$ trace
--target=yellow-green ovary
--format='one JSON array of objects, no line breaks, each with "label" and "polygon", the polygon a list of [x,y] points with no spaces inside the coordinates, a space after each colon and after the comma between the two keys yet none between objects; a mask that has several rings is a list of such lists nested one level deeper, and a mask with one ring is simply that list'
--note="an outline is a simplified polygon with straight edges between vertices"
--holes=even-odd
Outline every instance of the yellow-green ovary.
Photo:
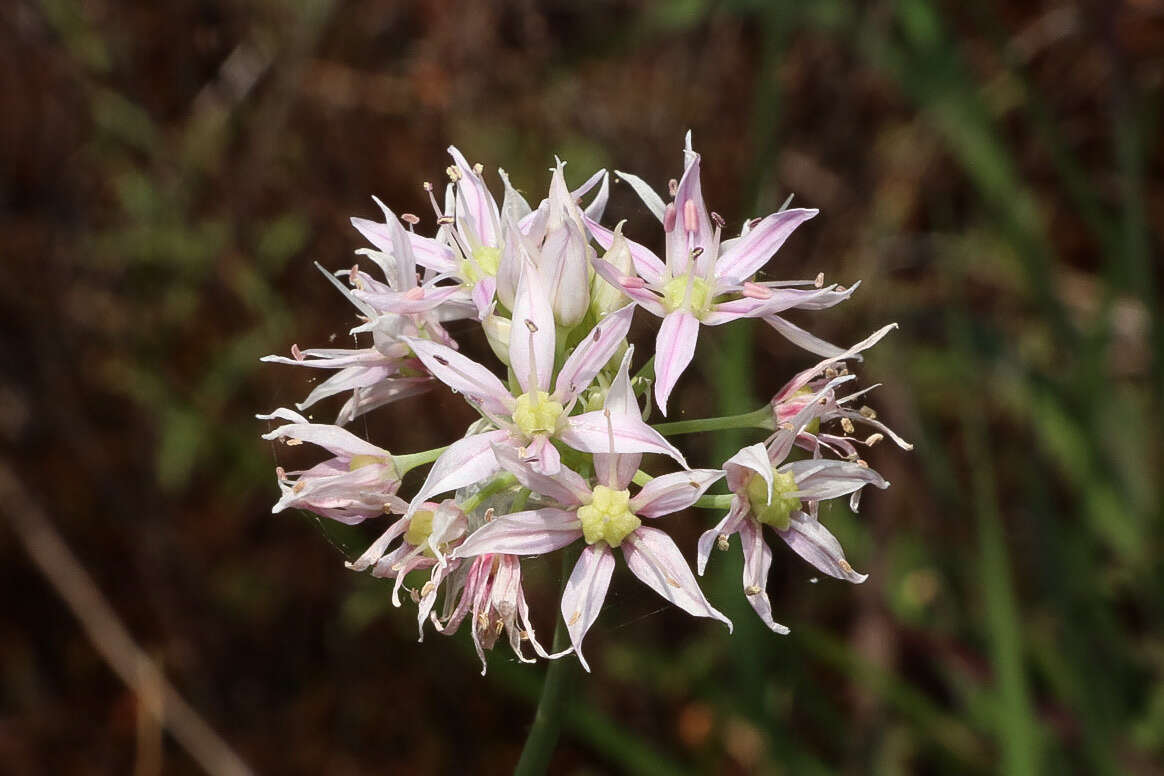
[{"label": "yellow-green ovary", "polygon": [[788,495],[798,490],[793,473],[773,471],[773,484],[771,498],[769,502],[767,484],[762,476],[755,474],[747,484],[747,496],[753,513],[760,522],[782,531],[788,530],[791,512],[801,509],[801,502],[798,498]]},{"label": "yellow-green ovary", "polygon": [[584,537],[589,545],[602,541],[613,547],[619,546],[624,539],[641,525],[641,520],[633,514],[629,506],[629,490],[616,490],[598,484],[593,490],[591,503],[578,509],[578,516],[581,522]]}]

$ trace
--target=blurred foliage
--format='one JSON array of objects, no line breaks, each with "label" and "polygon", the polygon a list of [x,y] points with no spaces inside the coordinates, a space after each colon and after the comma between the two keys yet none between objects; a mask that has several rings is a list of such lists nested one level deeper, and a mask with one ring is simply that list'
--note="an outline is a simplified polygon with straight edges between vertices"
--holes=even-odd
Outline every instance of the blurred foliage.
[{"label": "blurred foliage", "polygon": [[[351,311],[310,265],[346,266],[361,243],[346,217],[373,214],[369,194],[421,214],[427,207],[419,182],[439,176],[449,142],[535,191],[558,152],[575,181],[598,165],[633,170],[659,185],[679,170],[682,132],[690,126],[704,158],[707,199],[732,222],[775,209],[789,193],[823,212],[782,251],[772,273],[864,281],[851,303],[813,318],[815,332],[850,343],[889,319],[902,326],[862,367],[882,415],[918,445],[912,455],[878,447],[871,460],[895,485],[866,499],[859,519],[836,511],[828,519],[870,581],[856,588],[816,578],[789,553],[778,554],[769,590],[791,637],[772,637],[739,596],[739,552],[718,555],[708,579],[710,598],[737,622],[736,635],[681,617],[622,580],[591,638],[595,674],[578,685],[554,773],[1164,773],[1164,494],[1160,485],[1164,339],[1159,262],[1164,206],[1160,120],[1164,58],[1164,9],[1158,2],[1075,4],[712,0],[563,2],[170,3],[154,6],[95,0],[14,0],[0,19],[0,237],[9,280],[0,290],[0,443],[135,631],[197,705],[260,772],[507,772],[517,756],[542,672],[498,656],[482,680],[466,640],[432,636],[417,646],[412,614],[389,606],[383,584],[346,573],[341,562],[369,531],[319,533],[313,521],[270,517],[274,464],[300,463],[300,451],[264,447],[251,414],[300,399],[310,387],[302,373],[257,363],[258,355],[345,338]],[[111,677],[11,541],[0,544],[9,598],[0,635],[0,763],[11,773],[126,772],[134,765],[134,701]],[[736,326],[700,351],[705,379],[681,384],[677,402],[693,413],[749,410],[810,360],[769,331]],[[470,419],[453,399],[429,397],[385,408],[363,430],[396,451],[447,442]],[[532,605],[548,632],[557,573],[531,564]],[[624,187],[615,187],[612,217],[651,220]],[[682,546],[692,547],[706,513],[674,526]],[[712,463],[731,451],[696,439],[696,461]],[[166,772],[194,772],[179,750],[167,749]]]}]

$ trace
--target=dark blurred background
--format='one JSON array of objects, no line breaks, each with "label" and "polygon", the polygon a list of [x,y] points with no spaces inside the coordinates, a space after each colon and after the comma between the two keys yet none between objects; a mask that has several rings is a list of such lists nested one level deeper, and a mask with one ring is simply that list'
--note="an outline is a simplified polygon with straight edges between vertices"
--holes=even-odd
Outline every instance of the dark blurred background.
[{"label": "dark blurred background", "polygon": [[[332,532],[305,515],[268,513],[277,495],[273,468],[318,461],[317,451],[262,443],[255,414],[302,399],[313,375],[257,360],[263,354],[348,341],[353,312],[311,265],[349,266],[362,243],[348,216],[377,216],[370,194],[433,223],[420,182],[442,182],[449,142],[540,198],[555,153],[567,158],[571,184],[602,166],[638,172],[660,188],[680,172],[683,131],[693,129],[709,204],[733,224],[775,210],[788,194],[822,214],[799,230],[770,267],[771,277],[814,277],[865,284],[848,304],[795,320],[846,346],[889,320],[902,324],[860,370],[882,417],[918,447],[908,455],[884,443],[869,458],[894,486],[868,495],[859,518],[837,508],[825,517],[869,582],[857,587],[822,578],[779,546],[770,585],[776,615],[793,633],[774,637],[753,616],[739,590],[739,551],[717,555],[706,583],[711,599],[737,621],[736,635],[667,607],[620,569],[607,608],[587,641],[595,672],[576,683],[553,773],[1164,774],[1164,591],[1161,428],[1164,346],[1159,257],[1164,210],[1161,143],[1164,4],[1151,0],[1120,3],[760,2],[272,2],[8,0],[0,13],[0,426],[1,477],[0,770],[6,773],[199,773],[197,763],[143,711],[142,696],[122,684],[52,585],[87,586],[61,555],[29,555],[53,525],[147,655],[250,766],[260,773],[508,773],[519,753],[545,667],[519,665],[500,648],[483,679],[465,633],[416,643],[414,608],[392,609],[384,583],[346,571],[342,561],[375,531]],[[812,359],[767,329],[738,325],[703,338],[697,364],[672,401],[691,415],[752,409]],[[385,408],[356,430],[399,452],[450,441],[471,418],[454,397],[437,392]],[[557,564],[531,562],[526,586],[543,635],[551,632]],[[654,220],[622,184],[607,213],[632,219],[628,234],[659,247]],[[707,466],[753,438],[690,438],[693,459]],[[715,514],[679,516],[671,526],[686,552]],[[472,354],[485,349],[466,325],[455,330]]]}]

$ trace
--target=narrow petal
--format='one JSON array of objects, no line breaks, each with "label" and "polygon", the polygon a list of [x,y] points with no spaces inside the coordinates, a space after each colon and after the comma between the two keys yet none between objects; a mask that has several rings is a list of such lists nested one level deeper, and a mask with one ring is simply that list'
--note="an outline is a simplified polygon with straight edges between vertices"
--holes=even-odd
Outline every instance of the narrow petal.
[{"label": "narrow petal", "polygon": [[549,508],[514,513],[496,518],[477,529],[453,552],[453,557],[462,558],[484,554],[538,555],[554,551],[568,545],[582,536],[581,525],[575,512]]},{"label": "narrow petal", "polygon": [[773,402],[778,402],[791,396],[805,386],[819,375],[823,374],[827,368],[836,364],[841,361],[855,358],[859,358],[859,353],[872,347],[891,331],[899,327],[895,322],[883,327],[848,349],[842,350],[820,362],[814,366],[795,375],[774,397]]},{"label": "narrow petal", "polygon": [[615,565],[614,555],[605,542],[588,546],[583,550],[566,584],[561,601],[561,612],[566,624],[576,654],[585,670],[591,671],[581,651],[582,640],[598,616],[607,593]]},{"label": "narrow petal", "polygon": [[765,624],[773,631],[782,634],[789,634],[789,628],[774,621],[771,609],[771,603],[766,589],[769,572],[772,560],[772,552],[763,538],[761,525],[753,520],[743,520],[739,527],[744,559],[743,578],[743,586],[747,600]]},{"label": "narrow petal", "polygon": [[457,183],[457,193],[463,201],[474,228],[483,245],[494,246],[498,244],[497,226],[498,222],[498,213],[496,203],[481,177],[475,172],[461,152],[451,145],[447,150],[454,159],[462,177]]},{"label": "narrow petal", "polygon": [[779,315],[771,314],[764,316],[764,321],[789,341],[807,351],[820,356],[833,357],[843,353],[844,349],[817,337]]},{"label": "narrow petal", "polygon": [[[384,457],[389,456],[388,452],[337,426],[326,424],[316,424],[308,422],[301,416],[291,413],[303,421],[282,425],[263,435],[263,439],[289,438],[317,445],[326,449],[334,455],[346,458],[358,456]],[[258,415],[260,419],[287,418],[283,409],[269,415]]]},{"label": "narrow petal", "polygon": [[612,413],[609,425],[605,413],[600,410],[569,417],[565,426],[559,433],[558,439],[576,450],[592,453],[611,453],[611,426],[613,430],[614,453],[652,453],[668,455],[687,469],[687,464],[681,453],[660,434],[640,419],[630,415],[616,416]]},{"label": "narrow petal", "polygon": [[743,318],[763,317],[771,310],[772,304],[771,300],[750,298],[745,297],[717,303],[712,306],[710,311],[702,316],[701,323],[712,326],[720,325]]},{"label": "narrow petal", "polygon": [[556,476],[547,476],[532,469],[530,465],[519,456],[518,451],[510,444],[496,444],[493,448],[493,452],[502,468],[514,475],[520,484],[530,490],[553,499],[566,508],[579,506],[590,493],[590,489],[583,478],[571,469],[561,468]]},{"label": "narrow petal", "polygon": [[489,314],[497,286],[497,280],[493,277],[483,277],[474,285],[471,298],[477,310],[479,320]]},{"label": "narrow petal", "polygon": [[655,363],[656,381],[654,393],[656,401],[663,415],[667,416],[667,401],[680,376],[690,363],[693,357],[698,336],[699,322],[691,313],[685,310],[677,310],[665,316],[656,339],[656,359]]},{"label": "narrow petal", "polygon": [[701,534],[697,546],[697,568],[699,575],[703,575],[712,550],[717,544],[720,536],[729,536],[738,531],[742,521],[746,519],[747,505],[738,498],[734,498],[729,511],[716,526]]},{"label": "narrow petal", "polygon": [[731,632],[732,624],[727,617],[710,605],[699,587],[695,576],[672,539],[663,531],[641,526],[625,538],[621,545],[629,569],[642,581],[666,599],[692,615],[713,618],[726,624]]},{"label": "narrow petal", "polygon": [[867,579],[867,575],[857,573],[847,561],[840,543],[818,520],[802,512],[794,512],[791,516],[789,530],[777,532],[786,543],[799,555],[820,571],[833,577],[860,584]]},{"label": "narrow petal", "polygon": [[573,328],[585,315],[589,304],[587,247],[585,238],[573,219],[566,218],[559,226],[550,229],[541,251],[538,267],[542,274],[555,319],[564,328]]},{"label": "narrow petal", "polygon": [[555,349],[555,322],[553,313],[539,270],[527,260],[523,266],[516,294],[511,329],[509,354],[511,366],[524,391],[548,390],[553,370]]},{"label": "narrow petal", "polygon": [[[687,156],[688,163],[677,188],[674,200],[676,215],[676,225],[666,236],[667,264],[673,275],[677,276],[687,272],[691,252],[695,248],[708,248],[713,238],[713,231],[708,212],[702,196],[700,177],[701,160],[698,154],[692,153]],[[688,217],[689,213],[694,217],[690,224]],[[694,227],[694,231],[688,232],[688,226]]]},{"label": "narrow petal", "polygon": [[590,262],[598,274],[605,280],[623,292],[631,299],[653,314],[661,317],[666,314],[661,297],[653,291],[641,285],[634,285],[635,280],[640,284],[644,281],[633,276],[627,276],[622,273],[614,266],[602,259],[595,258]]},{"label": "narrow petal", "polygon": [[545,434],[537,434],[525,449],[524,453],[527,457],[530,467],[536,472],[549,477],[558,475],[562,469],[561,464],[560,453]]},{"label": "narrow petal", "polygon": [[694,469],[688,471],[673,473],[654,478],[643,487],[630,501],[630,506],[638,516],[652,518],[680,511],[689,507],[705,493],[709,487],[723,477],[723,470]]},{"label": "narrow petal", "polygon": [[361,572],[372,566],[383,557],[388,546],[397,538],[401,536],[407,531],[410,521],[406,518],[400,518],[394,522],[361,555],[356,561],[345,563],[346,567],[357,572]]},{"label": "narrow petal", "polygon": [[[666,269],[664,264],[654,253],[644,246],[623,236],[623,238],[629,249],[636,271],[646,282],[653,285],[662,283]],[[590,219],[586,219],[586,226],[600,246],[609,251],[615,243],[616,239],[615,232]]]},{"label": "narrow petal", "polygon": [[591,189],[597,181],[601,182],[598,192],[592,201],[583,211],[585,217],[598,221],[602,218],[609,200],[610,188],[609,180],[610,176],[605,170],[599,170],[585,183],[580,187],[572,192],[576,200],[580,198]]},{"label": "narrow petal", "polygon": [[799,225],[817,215],[819,210],[796,208],[769,215],[751,229],[745,236],[734,242],[729,251],[724,252],[716,263],[715,272],[717,279],[732,283],[742,283],[767,263]]},{"label": "narrow petal", "polygon": [[432,375],[452,389],[479,402],[485,411],[498,415],[507,415],[512,411],[513,399],[509,391],[497,377],[486,368],[446,346],[426,340],[403,337],[405,341]]},{"label": "narrow petal", "polygon": [[602,319],[578,345],[564,363],[555,383],[555,397],[559,402],[566,404],[589,386],[598,373],[614,355],[629,330],[635,305],[629,304]]},{"label": "narrow petal", "polygon": [[630,185],[653,215],[662,223],[665,205],[663,199],[640,177],[616,169],[615,174]]},{"label": "narrow petal", "polygon": [[513,187],[505,170],[498,168],[497,172],[503,182],[504,190],[503,201],[501,209],[501,220],[503,224],[512,219],[515,224],[531,213],[531,207],[522,195]]},{"label": "narrow petal", "polygon": [[455,442],[445,450],[432,466],[424,483],[410,505],[408,515],[412,514],[421,504],[434,496],[476,483],[496,473],[500,467],[492,451],[492,445],[506,438],[507,432],[499,430],[466,437]]},{"label": "narrow petal", "polygon": [[799,495],[804,498],[816,500],[824,500],[846,495],[867,485],[872,485],[881,489],[889,488],[889,482],[872,469],[854,462],[837,461],[826,459],[791,462],[780,467],[780,472],[792,472],[796,480]]}]

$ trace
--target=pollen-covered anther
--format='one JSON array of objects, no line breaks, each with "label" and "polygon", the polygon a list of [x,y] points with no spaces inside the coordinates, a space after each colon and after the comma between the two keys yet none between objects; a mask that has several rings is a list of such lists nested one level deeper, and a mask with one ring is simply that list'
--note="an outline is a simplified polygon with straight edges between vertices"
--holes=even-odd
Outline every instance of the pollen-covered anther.
[{"label": "pollen-covered anther", "polygon": [[681,587],[681,583],[677,580],[670,576],[665,577],[668,584],[674,587],[679,588]]},{"label": "pollen-covered anther", "polygon": [[853,570],[852,566],[844,559],[838,560],[838,565],[844,573],[851,573]]},{"label": "pollen-covered anther", "polygon": [[723,551],[727,551],[730,547],[729,538],[727,534],[721,534],[717,536],[716,544],[719,550]]},{"label": "pollen-covered anther", "polygon": [[813,284],[818,289],[823,287],[825,277],[823,272],[820,272],[816,277]]},{"label": "pollen-covered anther", "polygon": [[491,507],[486,510],[483,518],[485,522],[490,522],[494,519],[495,513],[495,509]]},{"label": "pollen-covered anther", "polygon": [[420,597],[426,597],[432,593],[435,589],[435,584],[429,579],[422,587],[420,591]]},{"label": "pollen-covered anther", "polygon": [[830,366],[825,369],[824,374],[827,379],[832,379],[838,376],[837,370],[833,367]]},{"label": "pollen-covered anther", "polygon": [[871,447],[875,445],[884,439],[884,435],[878,432],[872,434],[865,440],[865,444]]},{"label": "pollen-covered anther", "polygon": [[461,172],[456,166],[451,165],[446,168],[446,173],[450,180],[455,183],[462,179],[463,176]]},{"label": "pollen-covered anther", "polygon": [[582,615],[581,610],[576,610],[567,621],[567,626],[572,626],[578,622]]},{"label": "pollen-covered anther", "polygon": [[668,182],[668,189],[670,196],[675,197],[677,193],[679,183],[677,179],[671,178]]},{"label": "pollen-covered anther", "polygon": [[523,629],[518,631],[518,635],[520,639],[524,641],[528,641],[531,636],[531,632]]},{"label": "pollen-covered anther", "polygon": [[859,409],[859,413],[863,417],[869,420],[873,420],[877,418],[877,412],[870,407],[866,405],[867,406],[863,406]]},{"label": "pollen-covered anther", "polygon": [[284,443],[288,446],[297,446],[303,444],[302,440],[286,437],[283,438]]},{"label": "pollen-covered anther", "polygon": [[863,468],[869,468],[868,462],[863,459],[858,458],[855,462],[859,466]]},{"label": "pollen-covered anther", "polygon": [[478,162],[473,165],[473,171],[479,176],[483,175],[484,168],[483,164]]},{"label": "pollen-covered anther", "polygon": [[495,634],[500,635],[504,629],[505,625],[504,620],[500,619],[495,620],[494,626]]},{"label": "pollen-covered anther", "polygon": [[431,193],[434,189],[433,184],[428,181],[424,181],[422,185],[424,190]]},{"label": "pollen-covered anther", "polygon": [[840,423],[843,430],[846,434],[853,434],[855,430],[854,424],[850,418],[846,417],[842,417]]},{"label": "pollen-covered anther", "polygon": [[298,480],[292,488],[292,492],[297,494],[301,492],[307,486],[307,482],[303,480]]},{"label": "pollen-covered anther", "polygon": [[759,300],[766,300],[772,297],[773,293],[770,289],[750,281],[745,281],[741,292],[744,297]]},{"label": "pollen-covered anther", "polygon": [[749,596],[757,595],[763,592],[762,588],[756,585],[750,585],[745,588],[745,594]]}]

